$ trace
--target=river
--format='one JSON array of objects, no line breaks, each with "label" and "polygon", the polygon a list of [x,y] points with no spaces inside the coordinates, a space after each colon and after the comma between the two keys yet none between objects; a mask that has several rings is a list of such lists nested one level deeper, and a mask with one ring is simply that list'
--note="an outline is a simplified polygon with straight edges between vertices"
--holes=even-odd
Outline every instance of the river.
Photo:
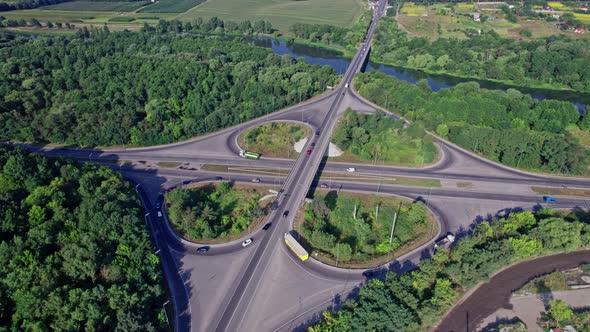
[{"label": "river", "polygon": [[[447,75],[437,75],[425,73],[421,71],[412,70],[379,64],[369,63],[366,67],[365,71],[376,70],[380,71],[404,81],[409,82],[414,84],[421,79],[426,79],[432,91],[437,91],[443,88],[453,87],[459,83],[474,81],[479,83],[482,88],[504,91],[511,88],[521,91],[522,93],[529,94],[534,98],[541,100],[546,99],[552,99],[568,101],[574,104],[582,114],[585,105],[590,105],[590,94],[571,91],[565,91],[514,86],[490,81],[467,78],[463,78]],[[312,64],[328,65],[340,74],[345,72],[351,60],[342,57],[340,52],[318,47],[296,43],[288,44],[284,41],[280,41],[268,38],[257,38],[252,41],[255,45],[273,49],[274,53],[281,55],[287,54],[294,58],[303,58],[307,63]]]}]

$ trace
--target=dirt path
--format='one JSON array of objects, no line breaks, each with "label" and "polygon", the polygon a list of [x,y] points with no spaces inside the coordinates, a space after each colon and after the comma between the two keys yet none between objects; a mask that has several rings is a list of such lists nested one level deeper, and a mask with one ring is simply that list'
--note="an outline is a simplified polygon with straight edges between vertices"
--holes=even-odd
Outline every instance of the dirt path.
[{"label": "dirt path", "polygon": [[492,277],[490,281],[482,285],[448,314],[434,331],[446,332],[475,331],[480,322],[485,318],[493,313],[499,308],[506,308],[511,309],[510,301],[512,291],[522,287],[525,283],[531,279],[551,272],[573,268],[586,263],[590,263],[590,250],[583,250],[570,253],[547,256],[517,264],[506,269]]}]

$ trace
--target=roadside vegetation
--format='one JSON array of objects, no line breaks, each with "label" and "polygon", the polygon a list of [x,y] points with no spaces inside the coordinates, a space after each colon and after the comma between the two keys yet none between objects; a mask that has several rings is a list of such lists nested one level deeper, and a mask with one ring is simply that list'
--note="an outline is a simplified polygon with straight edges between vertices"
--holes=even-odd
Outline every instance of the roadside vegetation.
[{"label": "roadside vegetation", "polygon": [[516,90],[510,89],[505,92],[501,91],[481,89],[476,82],[461,83],[453,88],[432,92],[425,81],[419,81],[416,85],[402,81],[378,72],[372,72],[368,74],[359,74],[355,79],[355,86],[364,97],[414,122],[421,122],[426,129],[434,131],[440,136],[490,159],[514,167],[553,173],[570,174],[585,174],[589,163],[586,149],[566,129],[573,125],[587,132],[590,128],[590,117],[586,116],[581,117],[574,105],[567,102],[552,100],[539,101]]},{"label": "roadside vegetation", "polygon": [[587,310],[578,310],[574,311],[566,302],[558,299],[551,299],[549,302],[548,307],[546,312],[542,313],[541,318],[541,326],[547,328],[563,328],[569,325],[578,331],[590,331],[590,311],[585,308]]},{"label": "roadside vegetation", "polygon": [[590,277],[590,264],[583,264],[577,268],[564,271],[559,271],[535,278],[530,281],[521,288],[513,293],[516,295],[521,295],[536,294],[549,293],[557,291],[566,290],[570,289],[570,286],[579,285],[590,284],[582,279],[583,276]]},{"label": "roadside vegetation", "polygon": [[391,164],[415,167],[420,167],[434,162],[437,158],[437,150],[433,143],[433,137],[426,134],[422,125],[418,123],[412,123],[404,129],[404,121],[387,116],[383,112],[379,111],[371,115],[356,113],[349,109],[340,119],[333,136],[333,142],[346,152],[341,156],[333,158],[337,161],[366,162],[381,164]]},{"label": "roadside vegetation", "polygon": [[0,330],[15,330],[126,331],[135,330],[154,331],[167,329],[163,305],[165,298],[159,259],[151,242],[140,205],[134,187],[124,180],[122,175],[106,167],[98,167],[87,164],[82,166],[73,161],[55,160],[17,148],[0,145],[0,248]]},{"label": "roadside vegetation", "polygon": [[250,129],[241,135],[238,140],[241,147],[248,150],[258,153],[265,157],[284,158],[295,158],[298,154],[293,147],[295,143],[306,137],[309,138],[311,135],[311,129],[306,126],[294,123],[289,123],[273,122],[260,125]]},{"label": "roadside vegetation", "polygon": [[[79,146],[150,145],[173,142],[210,132],[254,118],[309,98],[323,91],[326,85],[335,85],[336,73],[328,66],[312,66],[285,56],[274,55],[270,50],[234,38],[182,35],[148,27],[148,31],[111,33],[107,29],[79,30],[76,37],[63,37],[9,40],[0,51],[0,139],[22,141],[60,143]],[[173,28],[167,23],[160,27]]]},{"label": "roadside vegetation", "polygon": [[[316,193],[313,202],[306,205],[304,217],[300,229],[305,240],[313,249],[313,256],[328,263],[340,266],[374,266],[419,246],[432,238],[435,234],[434,220],[427,208],[422,202],[414,202],[385,196],[330,192],[326,194]],[[390,245],[390,238],[393,219],[396,218],[393,237]]]},{"label": "roadside vegetation", "polygon": [[219,242],[233,239],[243,235],[249,228],[261,222],[270,209],[269,205],[272,200],[258,201],[266,194],[263,188],[235,187],[228,182],[219,182],[187,189],[179,187],[166,194],[167,213],[170,221],[180,235],[187,240],[209,243],[215,240]]},{"label": "roadside vegetation", "polygon": [[517,40],[503,38],[493,31],[471,34],[466,39],[442,38],[432,41],[422,37],[409,37],[407,33],[398,28],[396,21],[390,17],[384,17],[379,21],[371,54],[371,61],[397,66],[421,70],[432,73],[441,73],[459,76],[498,81],[521,86],[560,89],[569,89],[586,92],[590,92],[590,70],[587,65],[590,61],[590,54],[583,51],[590,48],[590,39],[581,40],[555,36],[533,40]]},{"label": "roadside vegetation", "polygon": [[484,221],[475,226],[473,233],[459,240],[455,247],[447,251],[438,251],[432,259],[422,260],[418,269],[412,272],[403,274],[389,273],[385,281],[372,280],[360,290],[360,294],[357,300],[348,300],[337,313],[325,312],[323,320],[315,326],[310,328],[310,332],[331,331],[389,330],[402,331],[427,330],[436,324],[444,313],[466,292],[482,281],[486,281],[490,276],[503,267],[517,261],[545,254],[567,252],[590,246],[589,212],[579,210],[564,216],[555,216],[550,209],[542,209],[535,214],[528,212],[511,213],[507,218],[497,220],[491,223]]}]

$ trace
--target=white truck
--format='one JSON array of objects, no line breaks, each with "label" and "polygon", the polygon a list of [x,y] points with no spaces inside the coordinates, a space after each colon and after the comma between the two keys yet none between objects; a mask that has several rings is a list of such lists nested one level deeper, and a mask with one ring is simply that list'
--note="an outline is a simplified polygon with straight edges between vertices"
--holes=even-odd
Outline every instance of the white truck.
[{"label": "white truck", "polygon": [[435,242],[434,247],[435,249],[446,248],[450,247],[450,246],[455,240],[455,235],[449,232],[445,237]]}]

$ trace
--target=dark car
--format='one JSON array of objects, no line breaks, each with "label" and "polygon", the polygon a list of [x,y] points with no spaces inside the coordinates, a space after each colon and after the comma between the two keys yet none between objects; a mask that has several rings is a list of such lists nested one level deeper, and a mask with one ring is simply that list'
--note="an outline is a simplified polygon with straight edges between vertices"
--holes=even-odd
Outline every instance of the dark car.
[{"label": "dark car", "polygon": [[218,176],[213,179],[215,180],[219,180],[217,181],[224,179],[222,177]]},{"label": "dark car", "polygon": [[316,136],[319,136],[320,134],[319,130],[318,132],[317,130],[315,133]]},{"label": "dark car", "polygon": [[156,200],[155,207],[155,208],[159,210],[161,207],[161,202],[159,199],[157,202]]},{"label": "dark car", "polygon": [[285,212],[284,210],[283,217],[287,217],[289,214],[289,210],[286,210]]},{"label": "dark car", "polygon": [[205,246],[197,248],[197,252],[201,253],[208,252],[210,248],[209,246]]},{"label": "dark car", "polygon": [[311,145],[312,148],[314,148],[316,144],[315,142],[312,142]]},{"label": "dark car", "polygon": [[543,200],[547,203],[552,203],[556,202],[555,198],[554,198],[550,196],[543,196]]},{"label": "dark car", "polygon": [[182,182],[184,185],[190,184],[192,182],[190,180],[186,180]]},{"label": "dark car", "polygon": [[264,225],[262,229],[265,230],[267,230],[271,227],[272,223],[268,223]]}]

